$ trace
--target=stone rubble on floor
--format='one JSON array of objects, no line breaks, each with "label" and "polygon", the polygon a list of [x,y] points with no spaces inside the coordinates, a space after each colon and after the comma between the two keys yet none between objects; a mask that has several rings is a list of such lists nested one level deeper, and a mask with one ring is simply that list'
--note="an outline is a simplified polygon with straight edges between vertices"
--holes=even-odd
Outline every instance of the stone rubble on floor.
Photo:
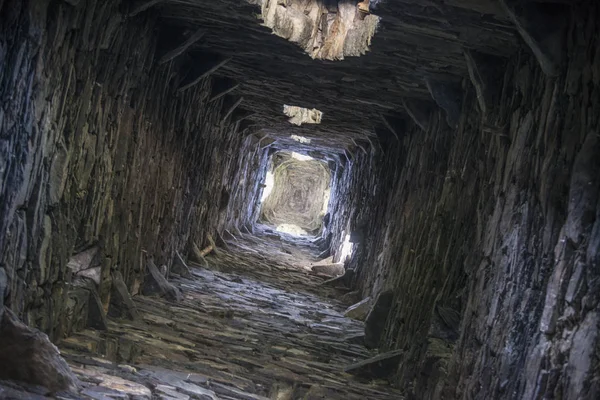
[{"label": "stone rubble on floor", "polygon": [[[0,397],[20,399],[25,398],[165,400],[268,399],[401,399],[403,394],[380,378],[395,370],[396,357],[385,354],[371,362],[378,352],[363,347],[364,327],[362,322],[344,317],[347,305],[337,300],[343,293],[338,289],[318,284],[325,279],[310,274],[308,269],[299,269],[298,264],[318,261],[310,254],[297,252],[298,244],[272,238],[244,235],[228,243],[230,251],[220,251],[207,257],[211,270],[190,263],[191,278],[177,276],[168,282],[181,291],[181,301],[170,301],[168,297],[133,296],[137,318],[133,319],[124,311],[120,319],[109,318],[107,331],[85,330],[61,341],[59,348],[79,380],[79,393],[46,393],[42,389],[0,382]],[[293,257],[286,251],[275,252],[276,248],[293,252]],[[313,253],[319,249],[309,247]]]}]

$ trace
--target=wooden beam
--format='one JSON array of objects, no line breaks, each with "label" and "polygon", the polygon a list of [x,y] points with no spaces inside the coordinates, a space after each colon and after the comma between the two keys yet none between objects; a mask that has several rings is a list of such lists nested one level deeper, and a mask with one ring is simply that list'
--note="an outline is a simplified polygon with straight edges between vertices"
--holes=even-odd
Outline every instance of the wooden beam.
[{"label": "wooden beam", "polygon": [[165,54],[159,61],[159,64],[163,64],[172,60],[182,54],[193,45],[197,42],[205,35],[206,31],[204,29],[200,29],[193,34],[183,43],[174,49]]},{"label": "wooden beam", "polygon": [[199,76],[194,79],[190,82],[184,85],[178,89],[178,92],[182,92],[189,89],[197,84],[203,79],[207,77],[226,64],[231,60],[231,58],[227,58],[219,62],[209,69],[200,74]]}]

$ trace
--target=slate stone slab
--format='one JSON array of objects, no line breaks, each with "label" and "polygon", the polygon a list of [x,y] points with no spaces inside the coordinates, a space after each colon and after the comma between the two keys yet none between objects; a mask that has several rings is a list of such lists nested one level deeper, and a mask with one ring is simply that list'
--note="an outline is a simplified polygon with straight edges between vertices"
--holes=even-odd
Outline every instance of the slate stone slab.
[{"label": "slate stone slab", "polygon": [[45,387],[52,391],[60,391],[76,388],[76,378],[56,347],[51,343],[46,334],[23,324],[11,310],[5,308],[0,325],[0,379],[11,379]]},{"label": "slate stone slab", "polygon": [[391,307],[394,295],[393,290],[387,290],[379,294],[365,320],[365,346],[370,349],[379,347],[381,337],[383,333]]},{"label": "slate stone slab", "polygon": [[395,372],[402,357],[403,352],[400,350],[394,350],[396,351],[387,352],[349,366],[343,370],[348,373],[365,378],[375,379],[388,377]]},{"label": "slate stone slab", "polygon": [[142,289],[142,294],[149,296],[160,296],[172,301],[181,301],[181,294],[178,288],[168,282],[164,276],[160,272],[152,260],[148,260],[147,265],[147,271]]}]

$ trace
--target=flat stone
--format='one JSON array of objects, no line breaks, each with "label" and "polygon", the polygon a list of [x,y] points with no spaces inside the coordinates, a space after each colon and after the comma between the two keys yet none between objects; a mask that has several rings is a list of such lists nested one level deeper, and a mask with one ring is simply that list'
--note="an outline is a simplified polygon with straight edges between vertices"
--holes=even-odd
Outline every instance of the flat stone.
[{"label": "flat stone", "polygon": [[127,318],[133,320],[138,319],[139,315],[137,308],[132,298],[127,289],[127,287],[123,280],[121,273],[117,271],[113,275],[110,305],[108,313],[109,316],[115,318]]},{"label": "flat stone", "polygon": [[373,379],[384,378],[390,376],[396,371],[401,360],[403,352],[400,350],[393,351],[381,354],[369,359],[351,365],[345,368],[344,371],[351,374],[364,378]]},{"label": "flat stone", "polygon": [[349,307],[344,313],[344,317],[360,320],[362,321],[365,320],[370,310],[371,302],[371,297],[367,297],[359,302]]}]

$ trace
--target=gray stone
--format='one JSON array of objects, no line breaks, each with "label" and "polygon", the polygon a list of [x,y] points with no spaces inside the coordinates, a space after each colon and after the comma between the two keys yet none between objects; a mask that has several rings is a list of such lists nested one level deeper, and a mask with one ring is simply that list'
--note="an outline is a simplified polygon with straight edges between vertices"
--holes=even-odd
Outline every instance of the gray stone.
[{"label": "gray stone", "polygon": [[333,277],[343,275],[345,271],[344,268],[344,264],[340,263],[335,264],[326,264],[314,265],[311,269],[314,273],[327,275]]},{"label": "gray stone", "polygon": [[171,301],[181,301],[182,296],[178,288],[168,282],[164,276],[160,272],[152,260],[148,260],[147,265],[146,263],[147,269],[142,289],[142,294],[148,296],[157,296],[164,297]]},{"label": "gray stone", "polygon": [[366,319],[367,315],[369,312],[371,304],[371,297],[367,297],[359,302],[351,306],[344,312],[344,316],[348,318],[356,319],[361,321]]},{"label": "gray stone", "polygon": [[46,387],[53,392],[67,390],[75,390],[77,381],[70,368],[61,356],[57,348],[53,345],[45,334],[35,329],[30,328],[18,320],[17,316],[9,309],[5,308],[0,325],[0,379],[10,379]]},{"label": "gray stone", "polygon": [[192,276],[189,268],[187,264],[180,254],[176,250],[175,255],[175,259],[173,263],[171,271],[183,277],[189,278]]},{"label": "gray stone", "polygon": [[367,348],[378,348],[380,343],[392,304],[394,294],[392,290],[388,290],[380,293],[377,297],[365,321],[365,344]]},{"label": "gray stone", "polygon": [[5,268],[0,267],[0,319],[1,321],[3,311],[4,309],[4,298],[7,292],[8,285],[8,281],[6,273],[4,269]]}]

